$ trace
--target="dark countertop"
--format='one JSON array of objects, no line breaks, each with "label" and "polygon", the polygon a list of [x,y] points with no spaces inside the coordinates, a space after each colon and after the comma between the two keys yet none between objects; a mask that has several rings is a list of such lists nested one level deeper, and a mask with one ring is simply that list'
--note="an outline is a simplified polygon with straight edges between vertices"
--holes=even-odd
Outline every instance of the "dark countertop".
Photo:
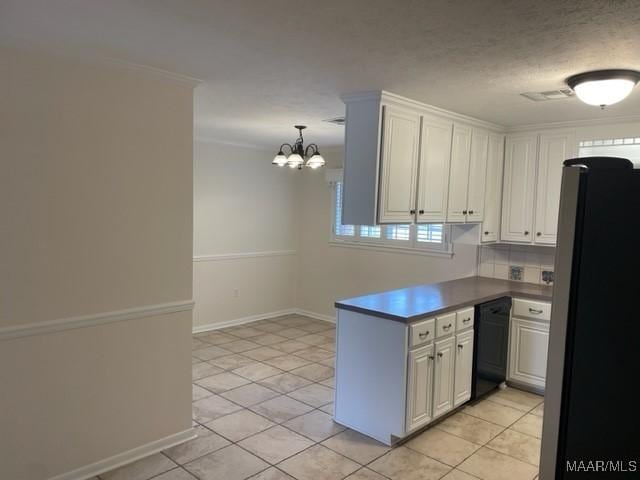
[{"label": "dark countertop", "polygon": [[551,301],[552,295],[552,287],[542,285],[475,276],[443,282],[416,286],[361,296],[335,302],[335,308],[353,311],[405,323],[409,323],[420,319],[469,305],[474,305],[506,296],[547,301]]}]

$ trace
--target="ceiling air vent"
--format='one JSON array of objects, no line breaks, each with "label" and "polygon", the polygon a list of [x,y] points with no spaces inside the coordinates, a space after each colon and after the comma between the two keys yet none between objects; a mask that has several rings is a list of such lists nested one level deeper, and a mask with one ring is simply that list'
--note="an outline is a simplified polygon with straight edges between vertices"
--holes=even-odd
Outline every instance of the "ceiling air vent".
[{"label": "ceiling air vent", "polygon": [[560,90],[555,90],[540,92],[531,92],[521,93],[520,95],[531,100],[536,102],[569,98],[574,96],[574,92],[570,89],[558,89]]},{"label": "ceiling air vent", "polygon": [[335,118],[323,120],[326,122],[342,126],[344,126],[345,122],[345,117],[335,117]]}]

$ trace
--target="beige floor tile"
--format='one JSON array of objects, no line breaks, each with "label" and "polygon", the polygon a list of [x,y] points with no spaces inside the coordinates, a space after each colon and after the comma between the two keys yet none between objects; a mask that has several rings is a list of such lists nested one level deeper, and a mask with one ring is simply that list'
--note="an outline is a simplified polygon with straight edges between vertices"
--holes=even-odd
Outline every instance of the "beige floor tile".
[{"label": "beige floor tile", "polygon": [[253,383],[219,394],[219,395],[233,402],[241,405],[247,407],[254,405],[275,397],[280,394],[263,386]]},{"label": "beige floor tile", "polygon": [[224,370],[232,370],[255,362],[254,360],[239,354],[233,354],[226,356],[217,358],[209,361],[209,363]]},{"label": "beige floor tile", "polygon": [[263,333],[261,336],[253,338],[252,340],[261,345],[267,346],[283,342],[288,340],[288,338],[272,333]]},{"label": "beige floor tile", "polygon": [[487,400],[483,400],[473,405],[470,405],[464,408],[464,413],[502,426],[507,427],[514,423],[525,414],[525,412]]},{"label": "beige floor tile", "polygon": [[153,478],[153,480],[197,480],[196,478],[185,470],[181,468],[178,468],[171,470]]},{"label": "beige floor tile", "polygon": [[274,426],[275,424],[269,420],[247,409],[244,409],[239,411],[216,419],[206,424],[206,426],[231,441],[236,442]]},{"label": "beige floor tile", "polygon": [[517,431],[537,438],[541,438],[542,434],[543,417],[531,414],[527,414],[515,423],[511,428]]},{"label": "beige floor tile", "polygon": [[247,480],[297,480],[285,473],[275,467],[270,467],[270,468],[251,477]]},{"label": "beige floor tile", "polygon": [[217,374],[222,373],[224,370],[208,363],[203,361],[192,365],[192,379],[193,381],[197,380]]},{"label": "beige floor tile", "polygon": [[220,393],[250,383],[250,381],[245,378],[229,372],[224,372],[197,380],[195,383],[215,393]]},{"label": "beige floor tile", "polygon": [[332,401],[331,403],[321,407],[319,409],[324,412],[332,416],[334,415],[334,404]]},{"label": "beige floor tile", "polygon": [[344,457],[321,445],[316,445],[282,462],[278,467],[298,480],[340,480],[360,468],[360,465]]},{"label": "beige floor tile", "polygon": [[192,365],[195,364],[200,363],[203,361],[197,358],[192,356]]},{"label": "beige floor tile", "polygon": [[282,370],[267,364],[260,362],[254,362],[254,363],[246,365],[232,371],[234,373],[255,382],[262,379],[283,373]]},{"label": "beige floor tile", "polygon": [[345,427],[333,421],[332,416],[319,410],[315,410],[303,415],[292,419],[283,424],[288,428],[307,437],[316,442],[320,442],[346,429]]},{"label": "beige floor tile", "polygon": [[314,364],[307,365],[293,370],[292,369],[290,373],[294,374],[307,379],[313,382],[317,382],[332,377],[334,374],[334,369],[326,366],[314,363]]},{"label": "beige floor tile", "polygon": [[312,384],[289,393],[288,396],[305,403],[314,407],[319,407],[327,404],[333,401],[334,397],[334,389],[318,384]]},{"label": "beige floor tile", "polygon": [[313,409],[309,406],[292,398],[282,395],[282,396],[271,399],[251,407],[251,410],[266,417],[276,423],[282,423],[293,418],[306,413]]},{"label": "beige floor tile", "polygon": [[288,354],[289,355],[284,355],[265,360],[264,363],[271,365],[284,371],[288,371],[307,365],[311,363],[309,360],[303,359],[294,355]]},{"label": "beige floor tile", "polygon": [[308,380],[290,373],[285,373],[267,378],[258,382],[262,385],[281,393],[288,393],[308,385],[312,382]]},{"label": "beige floor tile", "polygon": [[320,344],[318,347],[324,350],[330,351],[333,353],[337,352],[336,351],[336,346],[335,341],[332,341],[329,343]]},{"label": "beige floor tile", "polygon": [[541,404],[534,408],[530,413],[539,416],[543,416],[544,412],[544,403],[541,403]]},{"label": "beige floor tile", "polygon": [[193,416],[199,423],[205,423],[215,419],[242,409],[242,407],[231,402],[217,395],[212,395],[212,396],[193,402]]},{"label": "beige floor tile", "polygon": [[175,462],[181,465],[187,463],[207,454],[213,452],[230,444],[230,442],[219,435],[203,427],[197,427],[196,432],[198,436],[197,438],[176,446],[169,448],[163,452]]},{"label": "beige floor tile", "polygon": [[453,469],[455,470],[451,470],[448,474],[444,476],[441,480],[479,480],[475,477],[459,470],[457,469]]},{"label": "beige floor tile", "polygon": [[308,346],[307,344],[306,348],[299,350],[295,352],[295,355],[313,362],[319,362],[327,359],[334,356],[334,352],[330,351],[314,346]]},{"label": "beige floor tile", "polygon": [[197,385],[193,384],[192,385],[192,401],[196,401],[210,396],[214,394],[213,393]]},{"label": "beige floor tile", "polygon": [[540,404],[543,400],[542,396],[520,390],[513,388],[508,388],[504,389],[498,390],[487,398],[494,402],[526,412],[528,412],[533,408]]},{"label": "beige floor tile", "polygon": [[316,334],[307,334],[304,336],[297,338],[297,340],[303,343],[310,345],[317,346],[321,344],[327,343],[327,338],[320,334],[314,333]]},{"label": "beige floor tile", "polygon": [[531,465],[488,448],[483,447],[457,467],[458,469],[475,476],[483,480],[533,480],[538,472],[538,468]]},{"label": "beige floor tile", "polygon": [[464,460],[476,451],[480,446],[462,438],[448,433],[442,430],[432,428],[422,433],[405,444],[406,447],[428,456],[448,465],[455,466]]},{"label": "beige floor tile", "polygon": [[244,355],[257,361],[263,361],[267,359],[283,355],[279,350],[276,350],[267,346],[262,346],[262,347],[248,351],[242,353]]},{"label": "beige floor tile", "polygon": [[265,332],[272,333],[278,333],[285,328],[284,326],[280,324],[275,322],[269,322],[265,323],[261,323],[255,326],[255,328],[259,329]]},{"label": "beige floor tile", "polygon": [[185,468],[201,480],[243,480],[269,467],[267,463],[250,453],[235,445],[231,445],[222,449],[207,455],[185,465]]},{"label": "beige floor tile", "polygon": [[314,442],[288,429],[278,425],[245,439],[238,443],[242,447],[261,458],[272,464],[276,464],[287,458],[292,456],[313,445]]},{"label": "beige floor tile", "polygon": [[230,354],[231,352],[221,347],[212,345],[207,347],[195,350],[192,353],[193,356],[200,359],[204,361]]},{"label": "beige floor tile", "polygon": [[196,338],[192,338],[192,350],[195,350],[209,346],[211,345],[209,344]]},{"label": "beige floor tile", "polygon": [[335,329],[335,325],[328,322],[320,321],[309,323],[307,322],[299,326],[299,328],[306,331],[310,333],[316,333]]},{"label": "beige floor tile", "polygon": [[222,333],[213,333],[205,336],[201,338],[201,340],[208,343],[212,345],[223,345],[230,342],[237,341],[237,337],[230,335]]},{"label": "beige floor tile", "polygon": [[224,348],[229,351],[235,353],[240,353],[254,349],[261,346],[249,340],[237,340],[230,343],[224,344]]},{"label": "beige floor tile", "polygon": [[348,476],[345,480],[386,480],[386,478],[379,474],[365,467]]},{"label": "beige floor tile", "polygon": [[246,339],[259,336],[264,335],[264,331],[255,328],[249,327],[245,327],[233,330],[232,335],[242,338]]},{"label": "beige floor tile", "polygon": [[541,445],[541,440],[537,438],[519,432],[511,429],[507,429],[486,445],[488,447],[515,458],[536,466],[539,465]]},{"label": "beige floor tile", "polygon": [[292,353],[308,348],[308,345],[298,341],[294,340],[289,340],[284,342],[272,345],[274,346],[272,347],[286,353]]},{"label": "beige floor tile", "polygon": [[308,332],[305,331],[297,328],[292,327],[290,328],[286,328],[286,329],[275,332],[273,333],[276,333],[281,336],[285,337],[289,339],[294,339],[299,337],[308,335]]},{"label": "beige floor tile", "polygon": [[361,464],[366,464],[381,456],[389,451],[389,447],[371,438],[350,429],[347,429],[342,432],[330,438],[322,443],[326,447],[343,455]]},{"label": "beige floor tile", "polygon": [[308,325],[310,323],[309,319],[298,316],[291,316],[293,317],[278,319],[276,323],[290,327],[296,327]]},{"label": "beige floor tile", "polygon": [[330,377],[330,378],[323,380],[317,383],[326,386],[330,388],[335,388],[335,379],[334,377]]},{"label": "beige floor tile", "polygon": [[146,480],[175,468],[178,465],[161,453],[157,453],[124,466],[100,475],[103,480]]},{"label": "beige floor tile", "polygon": [[335,367],[335,356],[332,356],[328,358],[320,361],[316,363],[318,363],[333,368]]},{"label": "beige floor tile", "polygon": [[434,480],[439,479],[451,470],[449,466],[402,446],[401,446],[389,452],[376,460],[367,467],[393,480]]},{"label": "beige floor tile", "polygon": [[436,425],[436,427],[449,433],[460,437],[477,444],[483,445],[499,434],[504,428],[500,426],[460,412],[449,417]]}]

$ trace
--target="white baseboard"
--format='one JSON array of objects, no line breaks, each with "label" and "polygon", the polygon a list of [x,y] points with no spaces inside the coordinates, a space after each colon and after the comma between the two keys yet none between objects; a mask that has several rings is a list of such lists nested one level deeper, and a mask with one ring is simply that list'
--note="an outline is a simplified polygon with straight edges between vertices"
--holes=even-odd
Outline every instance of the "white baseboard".
[{"label": "white baseboard", "polygon": [[269,319],[286,315],[291,315],[296,314],[332,323],[335,323],[335,317],[297,308],[290,308],[277,311],[253,315],[225,321],[212,323],[203,325],[194,326],[192,330],[194,334],[240,325],[256,321]]},{"label": "white baseboard", "polygon": [[197,437],[194,428],[189,429],[149,443],[135,448],[108,458],[50,478],[49,480],[85,480],[148,456]]}]

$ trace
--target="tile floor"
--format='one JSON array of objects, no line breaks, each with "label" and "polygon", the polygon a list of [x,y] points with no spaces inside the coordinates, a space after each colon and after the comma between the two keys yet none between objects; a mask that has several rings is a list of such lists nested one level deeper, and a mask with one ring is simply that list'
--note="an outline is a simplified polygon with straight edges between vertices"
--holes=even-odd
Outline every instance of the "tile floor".
[{"label": "tile floor", "polygon": [[193,420],[199,438],[99,476],[101,480],[336,480],[340,479],[359,480],[532,480],[537,477],[543,412],[542,397],[513,389],[498,391],[489,398],[466,408],[394,449],[332,422],[335,348],[335,329],[332,324],[294,315],[193,335]]}]

